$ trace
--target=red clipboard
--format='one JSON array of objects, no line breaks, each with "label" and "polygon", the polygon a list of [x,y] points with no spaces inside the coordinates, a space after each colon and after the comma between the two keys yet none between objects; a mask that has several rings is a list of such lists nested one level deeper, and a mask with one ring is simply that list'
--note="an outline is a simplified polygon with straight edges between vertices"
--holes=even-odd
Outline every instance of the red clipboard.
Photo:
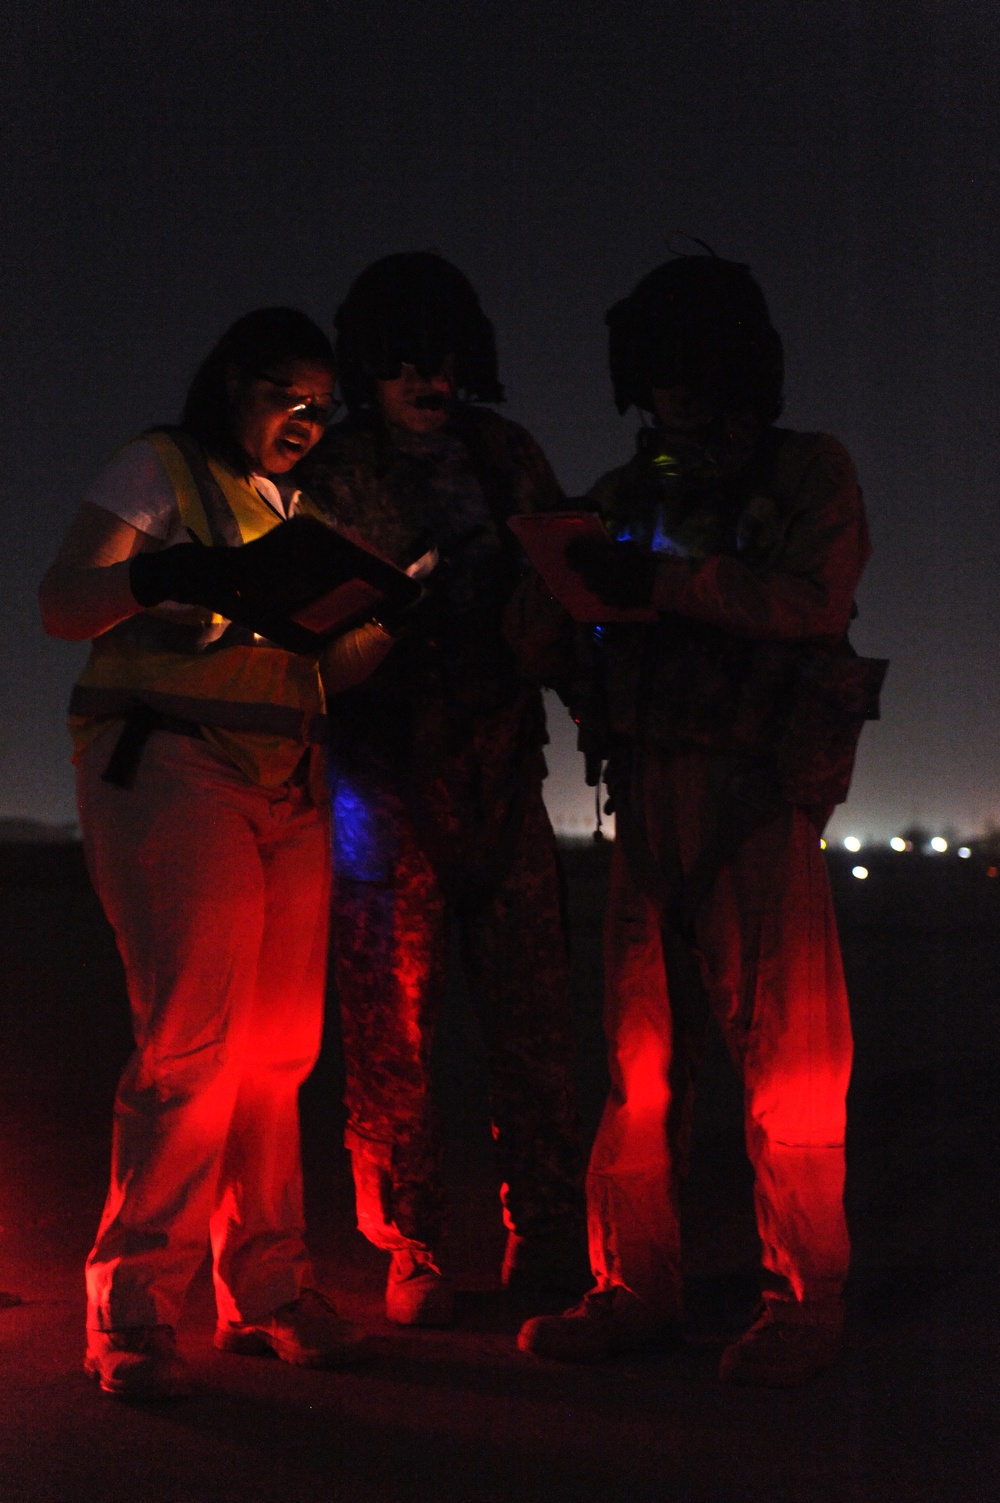
[{"label": "red clipboard", "polygon": [[577,622],[582,624],[612,622],[652,623],[660,619],[659,613],[651,608],[620,608],[608,605],[587,588],[581,576],[565,560],[566,543],[577,537],[595,538],[607,543],[607,534],[597,514],[577,511],[516,514],[508,519],[508,524],[552,594]]},{"label": "red clipboard", "polygon": [[291,621],[315,633],[325,634],[360,615],[370,615],[386,602],[387,596],[383,590],[361,578],[352,578],[317,599],[291,614]]}]

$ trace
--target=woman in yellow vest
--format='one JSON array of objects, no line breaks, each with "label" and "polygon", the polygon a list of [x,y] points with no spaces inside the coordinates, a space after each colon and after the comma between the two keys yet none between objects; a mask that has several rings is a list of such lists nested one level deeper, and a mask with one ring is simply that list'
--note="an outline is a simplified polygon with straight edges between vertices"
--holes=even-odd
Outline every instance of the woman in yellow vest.
[{"label": "woman in yellow vest", "polygon": [[304,1243],[297,1094],[318,1053],[322,1019],[328,911],[328,823],[316,763],[325,707],[315,657],[296,655],[207,610],[212,572],[234,558],[226,550],[259,538],[309,505],[287,476],[318,440],[333,411],[333,355],[323,332],[294,309],[268,309],[249,314],[229,329],[194,377],[178,427],[149,433],[119,450],[93,483],[40,590],[45,630],[67,640],[95,639],[70,705],[81,825],[91,877],[117,937],[127,976],[136,1048],[117,1089],[111,1188],[87,1267],[88,1333],[86,1368],[107,1393],[133,1398],[180,1396],[191,1386],[174,1335],[185,1292],[210,1240],[218,1314],[216,1347],[228,1352],[270,1354],[304,1366],[332,1366],[353,1356],[357,1338],[315,1289]]}]

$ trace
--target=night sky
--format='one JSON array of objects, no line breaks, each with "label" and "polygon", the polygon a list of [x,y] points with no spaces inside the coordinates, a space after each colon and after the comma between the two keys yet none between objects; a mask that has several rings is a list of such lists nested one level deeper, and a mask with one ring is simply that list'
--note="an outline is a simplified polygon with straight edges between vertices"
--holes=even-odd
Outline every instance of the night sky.
[{"label": "night sky", "polygon": [[[686,232],[753,267],[787,345],[786,423],[837,434],[854,454],[867,498],[875,552],[861,589],[855,645],[892,661],[880,725],[867,728],[851,800],[834,829],[883,834],[912,820],[969,834],[1000,813],[997,577],[998,517],[998,122],[1000,9],[967,0],[809,4],[553,0],[404,4],[401,0],[72,4],[4,6],[3,47],[3,477],[8,538],[0,559],[3,639],[0,814],[63,822],[74,817],[63,708],[84,649],[46,641],[38,624],[35,589],[93,472],[111,451],[151,423],[175,417],[193,369],[227,323],[254,305],[298,304],[326,327],[349,282],[368,261],[393,251],[434,247],[469,273],[497,327],[509,414],[535,432],[571,495],[629,455],[636,421],[614,413],[605,363],[603,313]],[[588,817],[563,740],[556,749],[553,805],[562,823]]]}]

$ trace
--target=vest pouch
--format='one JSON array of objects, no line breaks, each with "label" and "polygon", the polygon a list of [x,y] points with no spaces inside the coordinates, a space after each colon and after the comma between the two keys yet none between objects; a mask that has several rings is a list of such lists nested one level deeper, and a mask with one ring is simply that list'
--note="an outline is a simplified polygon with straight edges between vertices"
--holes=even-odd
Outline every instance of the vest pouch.
[{"label": "vest pouch", "polygon": [[879,696],[888,666],[888,660],[859,657],[847,642],[834,649],[818,648],[804,656],[799,671],[793,702],[777,747],[777,769],[785,799],[797,805],[833,805],[844,801],[849,790],[858,740],[865,721],[879,718]]}]

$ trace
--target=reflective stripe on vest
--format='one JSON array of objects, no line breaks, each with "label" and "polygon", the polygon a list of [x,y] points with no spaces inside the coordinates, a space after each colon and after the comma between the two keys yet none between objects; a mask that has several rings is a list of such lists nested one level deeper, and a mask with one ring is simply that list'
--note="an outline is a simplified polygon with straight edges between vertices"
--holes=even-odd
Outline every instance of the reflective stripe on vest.
[{"label": "reflective stripe on vest", "polygon": [[[323,696],[315,660],[288,652],[209,612],[195,612],[193,623],[173,622],[143,611],[98,637],[71,698],[70,714],[87,719],[119,718],[141,704],[234,735],[263,735],[314,744],[326,739]],[[173,489],[183,525],[206,545],[233,546],[256,539],[282,521],[246,480],[215,459],[210,459],[189,435],[156,431],[145,438],[155,449]],[[318,515],[306,498],[303,509]]]},{"label": "reflective stripe on vest", "polygon": [[327,716],[322,713],[312,713],[285,705],[208,699],[147,690],[135,692],[129,689],[104,687],[77,683],[71,692],[69,712],[84,718],[120,718],[143,704],[173,718],[193,721],[203,726],[239,733],[261,733],[284,737],[309,744],[320,744],[327,739]]}]

